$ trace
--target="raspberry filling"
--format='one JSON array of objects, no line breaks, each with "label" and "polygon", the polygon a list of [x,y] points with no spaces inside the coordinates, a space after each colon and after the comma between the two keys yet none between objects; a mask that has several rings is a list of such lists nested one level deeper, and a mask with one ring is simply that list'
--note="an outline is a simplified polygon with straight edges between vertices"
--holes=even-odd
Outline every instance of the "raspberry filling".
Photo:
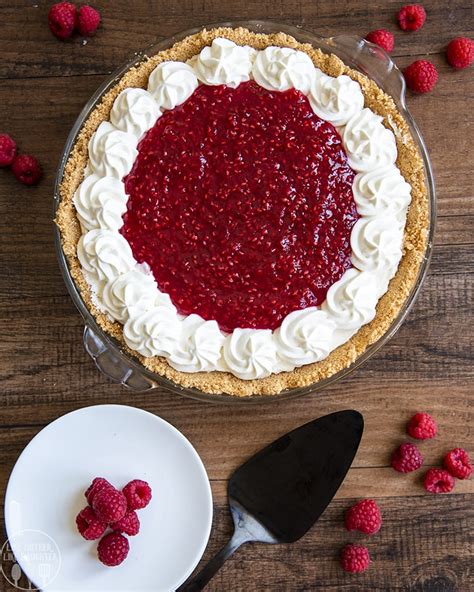
[{"label": "raspberry filling", "polygon": [[307,98],[295,89],[282,92],[268,91],[250,80],[234,89],[224,86],[200,86],[184,104],[163,114],[139,144],[138,155],[131,172],[124,180],[129,200],[121,232],[128,241],[136,260],[149,265],[161,291],[168,293],[181,315],[196,313],[208,320],[215,319],[222,330],[229,332],[236,328],[276,329],[289,312],[320,304],[324,301],[327,291],[351,265],[350,232],[358,216],[352,192],[354,173],[349,166],[340,136],[332,125],[319,118],[312,110]]}]

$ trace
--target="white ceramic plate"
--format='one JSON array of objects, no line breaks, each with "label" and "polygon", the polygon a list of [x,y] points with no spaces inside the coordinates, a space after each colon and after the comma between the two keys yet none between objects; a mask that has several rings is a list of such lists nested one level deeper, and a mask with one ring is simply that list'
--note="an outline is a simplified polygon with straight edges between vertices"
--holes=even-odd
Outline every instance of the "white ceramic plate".
[{"label": "white ceramic plate", "polygon": [[[212,520],[212,497],[208,477],[199,456],[186,438],[172,426],[155,415],[132,407],[116,405],[102,405],[84,408],[61,417],[42,430],[28,445],[19,458],[9,480],[5,502],[6,527],[12,550],[24,573],[42,590],[60,592],[145,591],[162,592],[174,590],[192,573],[204,551],[209,537]],[[98,561],[96,553],[97,541],[85,541],[76,530],[75,516],[86,503],[83,492],[95,476],[103,476],[119,488],[135,477],[146,480],[153,489],[153,498],[148,507],[138,512],[142,528],[137,536],[129,537],[130,549],[128,557],[120,566],[106,567]]]}]

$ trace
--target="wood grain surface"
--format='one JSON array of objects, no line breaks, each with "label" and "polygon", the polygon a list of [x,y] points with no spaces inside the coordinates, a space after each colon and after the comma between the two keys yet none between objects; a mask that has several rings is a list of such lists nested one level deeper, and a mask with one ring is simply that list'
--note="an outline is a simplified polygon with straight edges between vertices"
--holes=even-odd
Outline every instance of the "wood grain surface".
[{"label": "wood grain surface", "polygon": [[[90,404],[123,403],[145,408],[172,423],[188,437],[201,455],[210,476],[215,502],[214,527],[205,557],[210,557],[230,534],[231,526],[226,504],[226,479],[245,458],[284,432],[325,413],[351,407],[364,413],[366,428],[361,448],[342,488],[315,528],[298,543],[286,546],[252,545],[239,551],[207,588],[213,591],[388,591],[474,591],[472,568],[473,481],[457,481],[454,493],[443,496],[426,495],[421,485],[422,472],[407,476],[398,475],[389,467],[390,451],[405,439],[405,421],[419,409],[432,413],[439,422],[439,437],[421,444],[427,467],[439,465],[444,452],[455,446],[472,447],[473,340],[474,218],[473,176],[474,70],[454,71],[446,63],[443,50],[451,38],[460,34],[474,37],[473,5],[470,0],[433,0],[424,2],[429,18],[418,33],[404,34],[396,28],[395,15],[403,2],[376,0],[271,0],[93,1],[105,18],[99,34],[84,44],[80,38],[62,44],[51,35],[46,24],[49,3],[38,0],[0,0],[0,129],[17,138],[22,151],[38,155],[46,174],[38,188],[26,188],[18,184],[7,170],[0,170],[0,359],[0,490],[2,502],[9,474],[21,450],[41,428],[64,413]],[[82,347],[83,324],[63,285],[53,247],[52,198],[55,171],[65,139],[82,106],[108,74],[136,51],[184,29],[216,21],[265,19],[301,26],[323,36],[351,33],[362,35],[375,28],[388,28],[396,34],[395,60],[401,68],[418,58],[429,58],[439,68],[439,83],[430,95],[408,98],[409,107],[424,135],[433,162],[438,190],[437,232],[432,266],[416,304],[400,331],[372,359],[348,377],[320,393],[292,401],[230,406],[198,403],[161,390],[133,395],[99,375]],[[379,534],[369,539],[346,532],[342,521],[344,510],[358,497],[374,496],[382,508],[384,523]],[[336,557],[343,544],[357,540],[367,544],[374,560],[370,569],[359,577],[342,573]],[[0,591],[14,590],[0,577]]]}]

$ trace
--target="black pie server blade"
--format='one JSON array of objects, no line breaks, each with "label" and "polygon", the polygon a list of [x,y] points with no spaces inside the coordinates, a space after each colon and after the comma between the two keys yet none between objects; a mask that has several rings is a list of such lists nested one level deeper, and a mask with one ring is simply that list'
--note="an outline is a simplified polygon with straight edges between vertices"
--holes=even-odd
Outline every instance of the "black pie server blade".
[{"label": "black pie server blade", "polygon": [[306,424],[286,434],[256,454],[234,472],[230,479],[228,488],[229,502],[235,529],[230,541],[201,571],[178,588],[178,592],[201,591],[226,560],[238,547],[247,542],[290,543],[298,540],[311,528],[331,501],[344,479],[353,461],[361,439],[364,425],[362,415],[353,409],[324,416]]}]

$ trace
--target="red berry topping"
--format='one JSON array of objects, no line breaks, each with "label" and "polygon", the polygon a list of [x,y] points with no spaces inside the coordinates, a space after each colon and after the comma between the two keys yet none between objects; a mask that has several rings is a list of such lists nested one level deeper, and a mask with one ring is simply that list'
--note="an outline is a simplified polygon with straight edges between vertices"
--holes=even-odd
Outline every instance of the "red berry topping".
[{"label": "red berry topping", "polygon": [[417,60],[406,68],[403,73],[408,87],[415,93],[421,94],[429,92],[433,89],[437,82],[438,78],[438,73],[436,67],[430,62],[426,60]]},{"label": "red berry topping", "polygon": [[469,478],[473,471],[469,455],[463,448],[455,448],[445,455],[443,463],[445,468],[455,477],[462,480]]},{"label": "red berry topping", "polygon": [[34,185],[38,183],[42,177],[42,170],[38,161],[35,157],[24,154],[15,157],[11,166],[12,171],[17,180],[27,185]]},{"label": "red berry topping", "polygon": [[104,533],[107,527],[105,523],[99,520],[93,509],[89,506],[87,506],[76,516],[76,524],[81,535],[87,540],[95,540],[101,537]]},{"label": "red berry topping", "polygon": [[421,439],[421,440],[434,438],[437,433],[437,425],[433,417],[426,413],[416,413],[410,420],[407,427],[407,433],[412,437],[416,439]]},{"label": "red berry topping", "polygon": [[108,566],[116,566],[122,563],[128,555],[129,549],[129,542],[123,535],[117,532],[113,532],[104,536],[100,541],[97,548],[99,560],[104,564]]},{"label": "red berry topping", "polygon": [[474,41],[465,37],[459,37],[452,40],[447,46],[446,53],[448,63],[453,67],[457,69],[462,69],[467,67],[473,63],[474,59]]},{"label": "red berry topping", "polygon": [[108,524],[116,522],[123,518],[127,510],[127,501],[123,493],[113,488],[105,488],[93,495],[93,508],[99,518]]},{"label": "red berry topping", "polygon": [[96,31],[100,23],[101,18],[99,12],[95,9],[88,5],[84,5],[79,9],[78,22],[78,28],[80,35],[85,36],[89,36],[93,35]]},{"label": "red berry topping", "polygon": [[13,161],[16,155],[17,149],[15,141],[7,134],[0,134],[0,167],[5,167],[10,165]]},{"label": "red berry topping", "polygon": [[396,470],[403,473],[408,473],[419,469],[423,464],[424,460],[418,448],[414,444],[408,443],[402,444],[393,452],[391,460],[391,466]]},{"label": "red berry topping", "polygon": [[377,45],[383,49],[388,53],[392,52],[394,48],[394,35],[390,32],[384,29],[380,29],[371,32],[366,35],[365,39]]},{"label": "red berry topping", "polygon": [[370,499],[366,499],[358,502],[347,511],[345,518],[345,523],[346,529],[350,531],[355,530],[371,535],[376,533],[379,531],[382,524],[382,519],[380,509],[374,500]]},{"label": "red berry topping", "polygon": [[368,549],[363,546],[351,544],[348,544],[341,550],[340,559],[341,566],[344,571],[351,573],[359,573],[365,571],[368,567],[370,563],[370,557]]},{"label": "red berry topping", "polygon": [[129,510],[122,519],[117,522],[110,524],[111,528],[115,531],[122,532],[130,536],[134,536],[139,533],[140,525],[139,519],[135,511]]},{"label": "red berry topping", "polygon": [[115,489],[105,478],[97,477],[93,479],[92,483],[86,491],[85,496],[90,506],[92,506],[94,497],[98,492],[108,488]]},{"label": "red berry topping", "polygon": [[426,19],[426,13],[424,7],[419,4],[409,5],[403,6],[400,10],[398,14],[398,20],[400,28],[405,31],[416,31],[422,27]]},{"label": "red berry topping", "polygon": [[424,488],[431,493],[447,493],[453,490],[455,482],[454,477],[447,471],[443,469],[432,468],[428,470],[424,478]]},{"label": "red berry topping", "polygon": [[149,264],[161,290],[169,294],[181,314],[198,313],[205,319],[215,319],[223,330],[230,332],[237,327],[276,329],[289,312],[321,304],[328,290],[351,265],[350,235],[358,215],[352,192],[354,173],[349,166],[341,138],[335,128],[314,113],[306,96],[294,89],[285,92],[269,91],[249,80],[236,87],[201,85],[184,104],[163,114],[141,142],[133,169],[124,181],[129,198],[122,233],[130,244],[136,260]]},{"label": "red berry topping", "polygon": [[137,510],[146,507],[152,498],[152,491],[149,485],[145,481],[136,479],[128,483],[123,489],[123,493],[126,498],[129,510]]},{"label": "red berry topping", "polygon": [[64,40],[71,37],[76,26],[77,20],[77,13],[75,5],[69,2],[61,2],[53,5],[51,8],[48,15],[48,22],[51,32],[59,39]]}]

